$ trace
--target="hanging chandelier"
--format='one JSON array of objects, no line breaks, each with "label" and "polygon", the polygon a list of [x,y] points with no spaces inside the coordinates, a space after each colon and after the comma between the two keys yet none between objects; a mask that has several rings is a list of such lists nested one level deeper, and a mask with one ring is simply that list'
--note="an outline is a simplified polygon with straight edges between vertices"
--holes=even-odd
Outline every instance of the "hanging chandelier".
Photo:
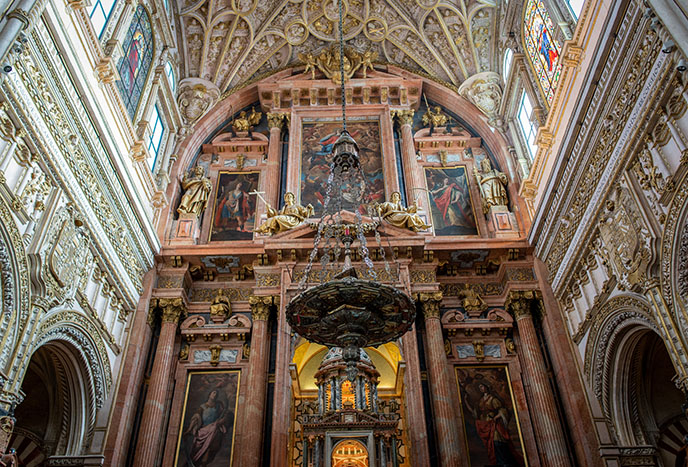
[{"label": "hanging chandelier", "polygon": [[[333,146],[324,202],[324,208],[307,265],[299,283],[299,293],[286,306],[286,318],[293,330],[310,341],[330,347],[341,347],[349,378],[355,378],[361,347],[381,345],[399,338],[411,327],[415,319],[415,304],[409,295],[392,286],[381,283],[370,256],[365,233],[373,232],[388,277],[399,282],[398,265],[393,275],[385,254],[378,229],[381,224],[379,214],[375,220],[375,210],[368,207],[370,221],[364,222],[360,209],[356,209],[354,221],[345,222],[342,216],[344,199],[360,207],[363,203],[366,184],[360,161],[358,144],[346,129],[346,105],[344,77],[343,0],[339,0],[339,42],[342,118],[342,130]],[[354,258],[361,263],[359,267],[354,266]],[[319,263],[319,270],[313,270],[314,263]],[[393,250],[389,248],[395,261]]]}]

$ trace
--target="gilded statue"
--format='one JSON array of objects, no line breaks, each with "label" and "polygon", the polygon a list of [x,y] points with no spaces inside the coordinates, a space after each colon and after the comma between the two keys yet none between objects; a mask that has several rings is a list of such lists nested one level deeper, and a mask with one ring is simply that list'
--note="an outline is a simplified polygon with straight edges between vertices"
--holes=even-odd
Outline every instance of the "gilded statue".
[{"label": "gilded statue", "polygon": [[185,173],[181,181],[182,190],[185,190],[179,206],[177,210],[180,214],[192,214],[198,217],[204,210],[206,206],[212,186],[210,180],[205,175],[205,168],[198,166],[193,169]]},{"label": "gilded statue", "polygon": [[311,79],[315,79],[316,69],[320,70],[326,77],[330,79],[336,84],[341,84],[341,77],[340,62],[343,62],[344,80],[345,82],[351,79],[358,70],[361,70],[364,78],[366,78],[368,69],[373,70],[373,62],[378,58],[378,52],[370,50],[361,54],[351,49],[345,49],[342,61],[340,57],[340,53],[337,48],[333,47],[329,49],[323,50],[317,55],[310,53],[299,53],[298,58],[305,66],[304,73],[311,72]]},{"label": "gilded statue", "polygon": [[261,121],[262,113],[255,110],[256,109],[252,107],[250,115],[245,111],[241,111],[238,118],[237,116],[232,123],[232,126],[235,132],[248,132],[256,125]]},{"label": "gilded statue", "polygon": [[376,204],[375,207],[379,215],[387,222],[397,227],[411,230],[416,232],[430,228],[417,213],[417,205],[415,201],[412,206],[405,208],[401,202],[401,196],[399,192],[393,192],[391,196],[391,200],[380,204]]},{"label": "gilded statue", "polygon": [[314,214],[314,208],[310,203],[305,207],[295,203],[295,195],[288,191],[285,195],[285,206],[279,212],[267,205],[267,220],[258,227],[257,232],[272,235],[293,229],[302,223],[305,219]]},{"label": "gilded statue", "polygon": [[508,201],[506,188],[507,184],[507,178],[505,174],[493,168],[489,159],[486,157],[479,162],[480,170],[476,167],[473,168],[474,175],[480,187],[480,191],[483,203],[483,209],[484,213],[488,213],[490,208],[494,206],[508,206]]},{"label": "gilded statue", "polygon": [[[449,119],[447,115],[443,113],[441,107],[439,106],[432,107],[428,106],[426,113],[422,117],[422,122],[426,127],[429,126],[430,130],[429,136],[432,136],[435,128],[441,127],[445,127]],[[426,102],[427,105],[427,99]]]},{"label": "gilded statue", "polygon": [[223,321],[228,317],[231,311],[231,304],[228,296],[225,294],[223,289],[218,289],[218,290],[210,306],[210,312],[211,318],[214,321],[218,320]]}]

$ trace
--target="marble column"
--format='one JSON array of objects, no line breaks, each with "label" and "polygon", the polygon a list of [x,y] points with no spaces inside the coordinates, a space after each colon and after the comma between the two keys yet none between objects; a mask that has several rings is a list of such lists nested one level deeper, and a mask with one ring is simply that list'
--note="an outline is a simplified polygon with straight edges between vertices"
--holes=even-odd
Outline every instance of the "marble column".
[{"label": "marble column", "polygon": [[289,118],[289,114],[285,113],[267,113],[268,125],[270,129],[267,162],[266,180],[270,180],[274,183],[268,183],[265,189],[265,193],[264,198],[274,209],[278,210],[280,181],[280,168],[282,148],[281,134],[285,124]]},{"label": "marble column", "polygon": [[458,396],[452,389],[448,367],[440,318],[440,305],[442,297],[442,292],[420,293],[419,297],[424,315],[426,331],[426,341],[428,373],[432,399],[433,414],[436,430],[437,445],[439,450],[440,462],[443,467],[458,466],[463,465],[466,458],[464,439],[459,435],[457,411],[455,409],[458,402]]},{"label": "marble column", "polygon": [[[251,335],[251,351],[249,359],[249,369],[247,386],[249,389],[245,401],[244,429],[245,429],[243,444],[244,454],[244,461],[241,465],[261,465],[264,417],[266,397],[266,389],[269,349],[268,323],[270,307],[273,303],[273,296],[251,296],[249,300],[253,321]],[[274,297],[278,304],[280,297]]]},{"label": "marble column", "polygon": [[178,322],[186,310],[186,306],[182,298],[158,298],[155,304],[151,303],[149,321],[150,325],[157,309],[162,315],[162,323],[151,375],[145,401],[135,454],[134,465],[151,466],[158,464],[158,455],[163,444],[162,439],[162,434],[164,430],[163,423],[165,419],[165,409],[170,378],[174,362],[174,346]]},{"label": "marble column", "polygon": [[285,310],[287,301],[286,287],[290,282],[289,271],[285,267],[282,272],[281,282],[283,287],[280,301],[279,312],[277,320],[276,353],[274,393],[272,419],[270,462],[271,467],[285,467],[290,465],[288,457],[291,408],[291,377],[289,369],[293,354],[291,342],[291,329],[286,320],[286,314]]},{"label": "marble column", "polygon": [[512,291],[507,302],[508,309],[514,314],[520,339],[520,344],[523,368],[529,384],[528,399],[531,403],[530,410],[543,465],[548,465],[565,467],[571,465],[565,438],[560,422],[555,400],[549,383],[543,355],[542,355],[531,311],[531,300],[535,298],[535,293],[531,291]]},{"label": "marble column", "polygon": [[[412,129],[414,110],[401,110],[395,111],[394,115],[399,123],[401,131],[401,147],[402,161],[407,193],[408,204],[410,205],[416,196],[418,191],[414,188],[423,188],[425,184],[424,181],[424,176],[416,158],[415,148]],[[425,202],[425,196],[418,197],[420,208]]]},{"label": "marble column", "polygon": [[425,409],[423,404],[422,387],[418,349],[418,343],[416,333],[415,323],[412,328],[401,338],[404,358],[407,366],[405,373],[405,387],[404,391],[406,399],[407,413],[409,424],[413,429],[409,431],[409,436],[411,443],[411,454],[413,461],[413,465],[429,465],[429,456],[427,440],[427,433],[425,421]]}]

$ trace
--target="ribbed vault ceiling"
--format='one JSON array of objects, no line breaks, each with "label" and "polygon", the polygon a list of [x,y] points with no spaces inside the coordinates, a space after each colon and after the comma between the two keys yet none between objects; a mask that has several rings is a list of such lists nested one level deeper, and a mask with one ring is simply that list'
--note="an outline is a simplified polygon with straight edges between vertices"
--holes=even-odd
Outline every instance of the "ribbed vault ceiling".
[{"label": "ribbed vault ceiling", "polygon": [[[183,77],[204,79],[215,84],[221,92],[253,78],[300,62],[298,53],[316,52],[338,41],[338,11],[337,0],[183,0],[180,18]],[[346,43],[360,52],[371,50],[378,52],[378,61],[429,74],[456,86],[475,73],[496,70],[495,50],[497,46],[495,27],[498,15],[497,0],[343,0],[345,14],[344,27]]]}]

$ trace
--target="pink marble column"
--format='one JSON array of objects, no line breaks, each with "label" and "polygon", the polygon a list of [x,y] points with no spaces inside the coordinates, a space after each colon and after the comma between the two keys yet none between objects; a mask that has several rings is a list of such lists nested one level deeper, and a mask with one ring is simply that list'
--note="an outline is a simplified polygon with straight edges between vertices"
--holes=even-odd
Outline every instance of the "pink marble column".
[{"label": "pink marble column", "polygon": [[[413,139],[412,127],[414,112],[413,110],[401,110],[394,113],[400,124],[401,134],[402,139],[401,144],[402,164],[403,164],[408,203],[411,204],[419,193],[414,188],[424,188],[424,175],[420,166],[416,158],[415,147]],[[420,206],[425,203],[425,197],[421,195],[418,199]]]},{"label": "pink marble column", "polygon": [[265,401],[269,348],[268,325],[269,309],[273,302],[273,296],[251,296],[249,300],[251,307],[253,322],[251,334],[251,351],[249,361],[249,368],[247,388],[249,388],[245,401],[243,448],[243,461],[240,465],[261,465],[264,424]]},{"label": "pink marble column", "polygon": [[276,350],[275,375],[271,441],[270,466],[275,467],[285,467],[289,465],[288,452],[289,433],[291,420],[291,377],[289,371],[289,365],[292,359],[291,338],[291,330],[286,320],[286,285],[290,283],[289,271],[284,267],[281,278],[282,288],[277,327]]},{"label": "pink marble column", "polygon": [[187,309],[182,298],[157,298],[156,308],[151,302],[151,318],[155,309],[160,309],[162,316],[162,323],[151,375],[143,411],[142,420],[138,435],[134,464],[138,466],[153,466],[158,464],[158,455],[163,444],[162,440],[163,424],[165,417],[165,408],[169,383],[174,361],[174,346],[177,327],[180,318]]},{"label": "pink marble column", "polygon": [[515,317],[519,335],[523,368],[529,382],[528,399],[532,404],[530,412],[534,422],[534,428],[544,466],[548,465],[565,467],[570,465],[570,460],[555,401],[548,379],[543,356],[539,344],[531,312],[531,300],[536,297],[534,291],[516,291],[509,294],[508,307]]},{"label": "pink marble column", "polygon": [[426,331],[428,373],[432,398],[433,413],[437,434],[437,442],[441,465],[445,467],[464,465],[466,460],[465,445],[459,435],[457,413],[455,408],[458,403],[458,395],[451,390],[453,386],[450,382],[440,318],[440,304],[442,297],[441,291],[433,293],[421,293],[419,297],[424,315]]},{"label": "pink marble column", "polygon": [[265,179],[270,181],[265,188],[265,200],[275,209],[279,209],[278,202],[279,204],[280,170],[280,163],[282,147],[281,136],[282,129],[288,119],[288,114],[284,113],[268,113],[267,117],[270,130],[267,160],[267,170],[265,175]]},{"label": "pink marble column", "polygon": [[407,414],[409,430],[408,434],[411,444],[410,448],[412,459],[412,465],[424,466],[429,464],[429,454],[427,440],[427,433],[425,421],[425,409],[423,405],[423,399],[418,350],[418,344],[415,325],[402,337],[402,345],[404,357],[406,364],[404,393],[406,400]]}]

